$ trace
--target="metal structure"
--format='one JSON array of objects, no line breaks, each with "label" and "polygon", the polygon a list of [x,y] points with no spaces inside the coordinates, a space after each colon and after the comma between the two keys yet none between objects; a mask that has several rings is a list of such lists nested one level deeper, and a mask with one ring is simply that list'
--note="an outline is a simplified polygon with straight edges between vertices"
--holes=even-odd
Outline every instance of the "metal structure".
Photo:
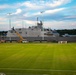
[{"label": "metal structure", "polygon": [[[48,40],[46,38],[50,38],[50,37],[59,37],[59,33],[55,32],[53,30],[45,28],[45,29],[43,28],[43,22],[42,21],[38,21],[38,17],[37,17],[37,25],[36,26],[28,27],[28,28],[17,28],[17,29],[15,29],[13,28],[13,30],[9,30],[7,34],[7,38],[10,38],[10,35],[13,42],[13,40],[18,40],[18,37],[20,38],[20,41],[23,41],[24,40],[27,39],[28,41],[45,41],[45,40]],[[22,38],[25,38],[25,39]],[[44,29],[44,30],[43,30]],[[8,39],[7,40],[8,40]]]},{"label": "metal structure", "polygon": [[18,42],[26,42],[26,40],[14,29],[14,26],[12,29],[20,39]]},{"label": "metal structure", "polygon": [[[44,40],[44,25],[42,30],[43,32],[42,40]],[[39,12],[41,13],[42,17],[43,18],[43,15],[44,11]],[[43,20],[42,18],[42,22]]]},{"label": "metal structure", "polygon": [[[11,13],[8,13],[9,17],[9,30],[11,30]],[[11,43],[11,35],[9,39],[10,41]]]}]

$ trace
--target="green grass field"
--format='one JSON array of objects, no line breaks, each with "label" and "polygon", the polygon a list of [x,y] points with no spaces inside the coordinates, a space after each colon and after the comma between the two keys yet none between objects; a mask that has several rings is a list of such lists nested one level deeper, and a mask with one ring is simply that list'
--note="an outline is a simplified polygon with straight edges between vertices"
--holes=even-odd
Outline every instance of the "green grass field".
[{"label": "green grass field", "polygon": [[5,44],[0,44],[0,73],[5,73],[7,75],[76,75],[76,43],[61,44],[53,43],[28,43],[24,44],[18,43],[3,43]]}]

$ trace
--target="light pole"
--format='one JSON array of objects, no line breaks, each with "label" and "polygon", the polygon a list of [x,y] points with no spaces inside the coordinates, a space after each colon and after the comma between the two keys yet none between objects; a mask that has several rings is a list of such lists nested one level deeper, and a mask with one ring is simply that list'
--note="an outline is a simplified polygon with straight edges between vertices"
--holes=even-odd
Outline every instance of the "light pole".
[{"label": "light pole", "polygon": [[11,13],[8,13],[9,17],[9,30],[11,30]]},{"label": "light pole", "polygon": [[[44,25],[42,28],[43,33],[42,36],[42,40],[44,40]],[[43,15],[44,11],[42,11],[41,13],[42,15],[42,19],[43,17]],[[43,22],[43,19],[42,20]]]},{"label": "light pole", "polygon": [[[9,17],[9,26],[10,34],[11,32],[11,14],[13,13],[8,13]],[[9,39],[11,43],[11,34],[10,35],[10,38]]]}]

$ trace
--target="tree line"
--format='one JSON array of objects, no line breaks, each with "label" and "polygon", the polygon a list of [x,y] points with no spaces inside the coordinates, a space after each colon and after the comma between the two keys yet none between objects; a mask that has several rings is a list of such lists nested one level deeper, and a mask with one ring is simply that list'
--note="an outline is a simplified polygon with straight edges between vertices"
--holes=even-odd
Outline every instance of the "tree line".
[{"label": "tree line", "polygon": [[64,29],[62,30],[57,30],[57,31],[60,35],[61,36],[65,34],[74,35],[76,35],[76,29]]}]

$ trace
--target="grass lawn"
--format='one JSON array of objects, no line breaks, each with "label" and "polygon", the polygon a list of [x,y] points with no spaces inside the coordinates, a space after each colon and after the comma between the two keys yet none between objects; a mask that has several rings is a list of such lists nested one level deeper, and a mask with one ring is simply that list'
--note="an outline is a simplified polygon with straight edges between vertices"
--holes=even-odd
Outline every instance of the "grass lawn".
[{"label": "grass lawn", "polygon": [[0,44],[0,73],[5,73],[7,75],[76,75],[76,43],[61,44],[53,43],[28,43],[24,44],[20,43],[2,43],[4,44]]}]

